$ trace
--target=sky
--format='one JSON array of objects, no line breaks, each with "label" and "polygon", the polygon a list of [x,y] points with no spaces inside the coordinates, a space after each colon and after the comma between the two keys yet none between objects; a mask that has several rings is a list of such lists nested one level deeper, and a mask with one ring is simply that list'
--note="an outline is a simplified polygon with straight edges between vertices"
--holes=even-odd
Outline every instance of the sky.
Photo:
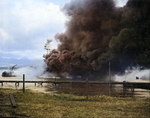
[{"label": "sky", "polygon": [[[43,54],[47,53],[45,49],[44,50],[44,46],[47,41],[47,39],[51,39],[53,40],[52,44],[52,48],[57,48],[57,43],[54,38],[55,34],[64,32],[66,27],[65,28],[65,23],[67,19],[67,18],[63,13],[61,10],[64,4],[70,2],[70,0],[0,0],[0,58],[7,59],[13,58],[18,59],[24,58],[35,59],[43,59]],[[115,0],[116,4],[117,7],[121,7],[125,5],[127,1],[128,0]]]}]

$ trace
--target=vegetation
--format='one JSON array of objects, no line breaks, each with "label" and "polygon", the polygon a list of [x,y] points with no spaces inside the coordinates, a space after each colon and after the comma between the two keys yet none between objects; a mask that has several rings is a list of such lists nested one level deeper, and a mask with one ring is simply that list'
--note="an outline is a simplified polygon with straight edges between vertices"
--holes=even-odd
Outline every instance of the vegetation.
[{"label": "vegetation", "polygon": [[5,99],[5,105],[1,105],[4,104],[1,100],[0,103],[0,117],[52,117],[100,117],[104,118],[109,117],[136,117],[134,118],[141,117],[139,118],[145,117],[149,118],[150,116],[150,111],[149,113],[150,105],[150,99],[143,99],[129,98],[131,97],[125,98],[116,97],[102,96],[81,96],[69,94],[62,94],[64,93],[56,94],[55,94],[34,93],[30,91],[29,90],[24,93],[22,91],[6,89],[0,89],[0,99],[4,98],[8,98],[9,93],[13,93],[15,97],[17,105],[17,107],[15,108],[11,108],[9,102],[10,104],[9,100]]}]

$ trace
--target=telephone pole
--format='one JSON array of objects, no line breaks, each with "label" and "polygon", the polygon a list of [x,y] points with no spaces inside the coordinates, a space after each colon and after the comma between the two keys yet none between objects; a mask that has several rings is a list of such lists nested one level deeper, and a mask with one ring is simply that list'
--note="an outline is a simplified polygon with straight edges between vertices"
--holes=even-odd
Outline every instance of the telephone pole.
[{"label": "telephone pole", "polygon": [[111,67],[110,58],[109,61],[109,88],[111,85]]}]

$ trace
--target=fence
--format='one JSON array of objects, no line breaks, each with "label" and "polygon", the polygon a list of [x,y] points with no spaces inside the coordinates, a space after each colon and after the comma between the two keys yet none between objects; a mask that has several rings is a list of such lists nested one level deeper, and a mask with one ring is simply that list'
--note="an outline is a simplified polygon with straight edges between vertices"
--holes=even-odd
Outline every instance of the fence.
[{"label": "fence", "polygon": [[[109,84],[110,83],[103,83],[96,81],[57,81],[56,79],[53,81],[25,81],[25,76],[23,76],[23,81],[0,81],[0,82],[3,87],[3,83],[7,82],[8,83],[15,83],[15,86],[19,86],[20,83],[23,83],[23,92],[25,92],[25,83],[32,83],[36,86],[37,84],[41,86],[45,83],[47,83],[46,87],[47,91],[54,91],[66,93],[69,93],[81,95],[102,95],[119,96],[132,96],[142,94],[144,93],[145,94],[144,92],[148,92],[149,93],[150,91],[146,89],[150,89],[150,83],[146,83],[132,82],[112,82],[110,87]],[[145,88],[143,89],[138,89],[140,88]]]}]

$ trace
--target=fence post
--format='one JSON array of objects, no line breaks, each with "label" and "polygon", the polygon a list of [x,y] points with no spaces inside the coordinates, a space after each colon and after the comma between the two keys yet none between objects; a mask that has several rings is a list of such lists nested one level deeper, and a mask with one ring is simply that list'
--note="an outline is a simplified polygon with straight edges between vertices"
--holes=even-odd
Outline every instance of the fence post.
[{"label": "fence post", "polygon": [[125,97],[126,91],[126,81],[123,81],[123,97]]},{"label": "fence post", "polygon": [[25,74],[23,74],[23,93],[25,93]]},{"label": "fence post", "polygon": [[88,99],[88,81],[89,81],[87,77],[86,80],[86,90],[87,88],[86,93],[87,94],[86,99]]},{"label": "fence post", "polygon": [[112,96],[112,85],[109,85],[109,96]]},{"label": "fence post", "polygon": [[16,108],[16,104],[15,99],[13,94],[11,92],[10,97],[10,101],[13,108]]},{"label": "fence post", "polygon": [[70,82],[70,93],[72,93],[72,82]]}]

